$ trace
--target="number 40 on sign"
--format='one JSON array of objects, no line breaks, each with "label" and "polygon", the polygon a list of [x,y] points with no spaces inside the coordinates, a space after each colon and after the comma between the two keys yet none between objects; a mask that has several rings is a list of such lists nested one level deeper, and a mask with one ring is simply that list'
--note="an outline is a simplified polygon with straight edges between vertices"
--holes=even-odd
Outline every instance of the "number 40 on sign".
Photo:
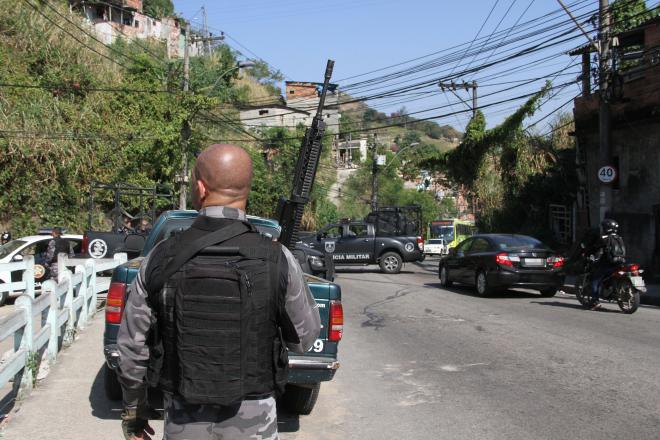
[{"label": "number 40 on sign", "polygon": [[599,169],[598,173],[598,177],[601,182],[606,183],[610,183],[614,181],[616,179],[617,173],[615,168],[611,166],[604,166]]}]

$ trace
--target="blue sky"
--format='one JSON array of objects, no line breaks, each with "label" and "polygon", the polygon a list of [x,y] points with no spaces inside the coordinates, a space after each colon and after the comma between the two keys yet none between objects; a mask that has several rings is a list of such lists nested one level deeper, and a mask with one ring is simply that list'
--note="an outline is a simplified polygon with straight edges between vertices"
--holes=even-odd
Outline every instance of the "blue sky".
[{"label": "blue sky", "polygon": [[[501,31],[561,8],[555,0],[474,0],[452,1],[414,0],[330,0],[326,1],[300,0],[215,0],[174,0],[176,11],[197,25],[202,25],[201,7],[206,6],[209,28],[216,33],[221,30],[228,34],[227,43],[251,58],[258,56],[283,72],[289,80],[321,81],[326,60],[330,57],[336,61],[333,78],[343,86],[355,81],[341,79],[472,41],[482,25],[481,37],[487,37],[496,29]],[[564,50],[583,44],[586,39],[578,38],[546,52],[549,58],[535,67],[528,62],[544,57],[542,53],[465,77],[468,81],[486,75],[480,93],[499,92],[480,101],[480,105],[499,101],[539,89],[544,81],[540,79],[525,86],[509,90],[502,82],[542,77],[569,64],[571,57],[558,55]],[[391,112],[404,105],[418,117],[430,117],[467,109],[456,96],[448,93],[444,95],[435,87],[426,89],[426,96],[408,101],[404,98],[368,102],[383,112]],[[577,86],[570,85],[559,91],[530,122],[542,117],[580,92]],[[484,109],[489,125],[499,122],[520,100]],[[450,124],[462,130],[470,114],[441,117],[437,122]],[[563,71],[556,83],[574,80],[579,72],[579,66]],[[597,6],[597,1],[565,0],[586,11]],[[557,12],[553,17],[557,22],[569,20],[564,13]],[[483,59],[487,61],[497,59],[500,50],[495,50]],[[438,77],[443,70],[445,75],[453,63],[437,67]],[[548,118],[537,126],[540,133],[547,129]],[[470,65],[469,56],[456,67]],[[358,79],[366,79],[378,75],[373,73]],[[423,111],[440,105],[446,108]],[[461,98],[468,99],[468,94],[459,92]],[[403,64],[399,70],[417,63]],[[433,78],[433,70],[428,70],[429,77]],[[484,23],[492,8],[491,17]],[[487,78],[496,74],[497,78]]]}]

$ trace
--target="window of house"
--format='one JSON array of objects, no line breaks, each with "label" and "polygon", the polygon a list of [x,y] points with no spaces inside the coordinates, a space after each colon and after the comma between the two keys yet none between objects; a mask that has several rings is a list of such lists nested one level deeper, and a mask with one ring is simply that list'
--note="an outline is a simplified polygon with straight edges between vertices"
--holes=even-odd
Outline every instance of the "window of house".
[{"label": "window of house", "polygon": [[270,112],[267,110],[259,110],[259,115],[266,115]]}]

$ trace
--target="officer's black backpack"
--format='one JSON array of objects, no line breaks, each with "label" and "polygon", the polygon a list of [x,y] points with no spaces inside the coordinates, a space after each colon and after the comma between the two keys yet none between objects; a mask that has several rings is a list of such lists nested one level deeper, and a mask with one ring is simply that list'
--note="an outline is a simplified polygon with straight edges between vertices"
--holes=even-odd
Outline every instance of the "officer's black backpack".
[{"label": "officer's black backpack", "polygon": [[605,254],[606,258],[610,263],[617,264],[624,263],[626,255],[626,250],[624,242],[622,238],[618,235],[608,235],[606,239]]}]

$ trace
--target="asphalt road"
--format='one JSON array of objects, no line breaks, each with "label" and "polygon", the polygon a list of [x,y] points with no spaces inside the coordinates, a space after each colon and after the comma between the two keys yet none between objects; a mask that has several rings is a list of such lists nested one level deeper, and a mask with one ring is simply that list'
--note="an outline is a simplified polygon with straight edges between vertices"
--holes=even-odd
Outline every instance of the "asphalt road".
[{"label": "asphalt road", "polygon": [[[407,265],[403,273],[387,277],[370,268],[342,269],[337,280],[342,286],[346,330],[340,348],[341,367],[333,381],[322,385],[319,400],[311,416],[278,415],[281,440],[387,439],[554,440],[569,439],[618,439],[652,440],[659,439],[660,421],[659,338],[660,308],[643,305],[635,315],[621,315],[614,304],[601,313],[581,310],[573,297],[563,295],[548,299],[531,293],[511,292],[487,299],[474,296],[470,289],[440,289],[432,260],[421,266]],[[104,317],[99,313],[71,347],[64,350],[50,373],[7,419],[0,437],[8,439],[32,439],[108,440],[120,438],[120,402],[108,402],[103,393],[101,337]],[[162,421],[153,421],[159,439],[162,434]]]},{"label": "asphalt road", "polygon": [[660,439],[660,308],[642,305],[635,315],[622,315],[615,304],[606,305],[606,311],[594,312],[581,309],[574,297],[561,294],[549,299],[530,292],[509,292],[490,298],[476,297],[469,288],[440,289],[435,269],[436,261],[430,260],[421,266],[407,265],[403,273],[393,276],[382,275],[374,269],[355,268],[339,272],[337,282],[342,285],[346,332],[340,346],[341,368],[334,381],[323,385],[318,404],[311,416],[300,417],[298,432],[282,433],[282,439],[482,439],[486,440],[575,439]]}]

